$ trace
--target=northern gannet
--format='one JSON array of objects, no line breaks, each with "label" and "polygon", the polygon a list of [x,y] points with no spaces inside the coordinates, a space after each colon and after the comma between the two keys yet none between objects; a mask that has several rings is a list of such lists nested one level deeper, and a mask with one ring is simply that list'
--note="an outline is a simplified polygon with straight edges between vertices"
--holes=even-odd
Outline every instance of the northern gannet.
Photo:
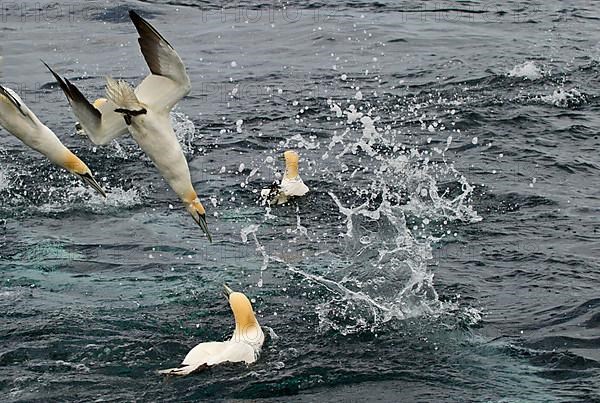
[{"label": "northern gannet", "polygon": [[92,105],[70,81],[60,76],[47,65],[67,97],[80,125],[94,143],[104,144],[121,135],[129,132],[140,147],[151,159],[163,177],[177,194],[190,214],[212,243],[211,236],[207,226],[205,209],[193,187],[187,161],[171,125],[170,112],[177,102],[190,92],[191,84],[182,60],[174,49],[159,32],[135,12],[130,10],[129,15],[136,28],[139,35],[138,41],[143,55],[151,72],[135,90],[127,83],[107,78],[107,99],[99,98]]},{"label": "northern gannet", "polygon": [[281,183],[275,183],[269,188],[261,190],[261,197],[271,205],[277,205],[285,203],[292,197],[297,197],[302,196],[308,193],[309,189],[304,183],[299,175],[299,155],[295,151],[289,150],[284,152],[285,168],[285,172]]},{"label": "northern gannet", "polygon": [[13,90],[0,85],[0,125],[28,146],[46,156],[50,161],[72,173],[105,197],[106,193],[95,179],[87,165],[65,146],[60,141],[51,129],[44,125]]},{"label": "northern gannet", "polygon": [[197,345],[188,353],[179,367],[158,371],[165,375],[188,375],[215,365],[228,362],[244,362],[249,365],[257,360],[264,341],[264,334],[256,318],[249,300],[243,293],[235,292],[225,285],[224,291],[234,315],[236,327],[230,340],[222,342],[206,342]]}]

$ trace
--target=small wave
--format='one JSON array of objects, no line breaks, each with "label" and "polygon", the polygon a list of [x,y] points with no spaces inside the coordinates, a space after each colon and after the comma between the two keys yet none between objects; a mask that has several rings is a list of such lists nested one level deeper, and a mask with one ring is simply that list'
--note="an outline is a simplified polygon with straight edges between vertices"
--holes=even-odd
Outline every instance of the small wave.
[{"label": "small wave", "polygon": [[531,80],[535,80],[539,79],[543,77],[544,73],[533,61],[527,61],[527,62],[514,66],[508,73],[508,77],[522,78]]}]

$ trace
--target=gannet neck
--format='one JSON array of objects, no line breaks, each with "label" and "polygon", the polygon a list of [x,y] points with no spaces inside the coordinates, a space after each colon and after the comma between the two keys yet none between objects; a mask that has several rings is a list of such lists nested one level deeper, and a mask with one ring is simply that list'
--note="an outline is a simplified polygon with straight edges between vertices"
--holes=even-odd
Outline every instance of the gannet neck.
[{"label": "gannet neck", "polygon": [[91,104],[97,109],[99,109],[103,107],[108,101],[106,98],[98,98]]},{"label": "gannet neck", "polygon": [[90,172],[90,171],[86,164],[73,153],[69,150],[67,148],[63,154],[60,165],[70,172],[74,174],[84,174]]},{"label": "gannet neck", "polygon": [[285,167],[286,167],[285,171],[284,178],[291,179],[296,179],[299,175],[299,155],[294,151],[289,150],[285,152],[284,151]]},{"label": "gannet neck", "polygon": [[234,315],[236,325],[232,340],[244,342],[254,345],[254,344],[261,345],[264,338],[262,331],[253,311],[252,306],[248,298],[244,294],[237,292],[233,292],[229,297],[229,302]]}]

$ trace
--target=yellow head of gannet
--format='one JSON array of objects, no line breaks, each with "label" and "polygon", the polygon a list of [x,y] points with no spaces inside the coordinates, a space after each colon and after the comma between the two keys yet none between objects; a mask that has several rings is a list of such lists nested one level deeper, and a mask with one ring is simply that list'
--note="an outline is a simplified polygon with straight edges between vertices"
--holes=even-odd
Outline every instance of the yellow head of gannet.
[{"label": "yellow head of gannet", "polygon": [[93,102],[93,106],[98,109],[100,109],[108,100],[105,98],[98,98]]},{"label": "yellow head of gannet", "polygon": [[[108,100],[105,98],[97,98],[92,104],[96,109],[100,109],[105,105]],[[85,136],[85,132],[80,122],[76,122],[75,124],[75,128],[78,133]]]},{"label": "yellow head of gannet", "polygon": [[284,152],[285,167],[285,171],[284,178],[293,179],[299,176],[299,154],[292,150],[288,150]]},{"label": "yellow head of gannet", "polygon": [[80,159],[74,154],[71,151],[67,150],[64,154],[62,161],[57,161],[58,164],[82,180],[87,184],[93,188],[103,196],[106,197],[106,193],[98,183],[93,176],[88,166]]},{"label": "yellow head of gannet", "polygon": [[212,237],[208,229],[206,218],[206,213],[205,209],[203,205],[200,201],[195,191],[192,189],[182,198],[184,202],[186,209],[195,221],[206,235],[210,242],[212,242]]},{"label": "yellow head of gannet", "polygon": [[224,292],[229,301],[230,306],[234,315],[236,327],[232,340],[239,341],[243,341],[251,344],[260,343],[262,346],[262,331],[254,313],[250,300],[243,293],[235,292],[225,284],[224,286]]}]

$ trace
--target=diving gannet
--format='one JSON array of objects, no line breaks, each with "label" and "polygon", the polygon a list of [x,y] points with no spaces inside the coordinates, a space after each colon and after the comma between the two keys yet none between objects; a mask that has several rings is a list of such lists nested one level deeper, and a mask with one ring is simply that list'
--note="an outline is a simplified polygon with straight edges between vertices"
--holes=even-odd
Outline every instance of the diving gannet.
[{"label": "diving gannet", "polygon": [[285,203],[292,197],[297,197],[305,195],[309,190],[302,180],[299,175],[299,155],[295,151],[289,150],[284,152],[285,168],[285,172],[281,183],[275,183],[269,188],[261,190],[261,196],[264,201],[268,201],[269,205],[277,205]]},{"label": "diving gannet", "polygon": [[80,125],[94,143],[104,144],[125,133],[129,132],[140,147],[150,158],[161,174],[185,205],[186,209],[212,242],[212,238],[207,226],[205,209],[198,197],[192,183],[188,165],[170,122],[170,112],[177,102],[190,92],[191,84],[182,60],[174,49],[159,32],[135,12],[130,10],[129,15],[139,34],[138,40],[142,53],[151,72],[135,90],[124,82],[107,79],[107,99],[97,99],[93,106],[70,81],[60,76],[47,66],[56,79],[68,99]]},{"label": "diving gannet", "polygon": [[234,315],[236,327],[230,340],[222,342],[206,342],[197,345],[188,353],[179,367],[159,371],[159,373],[167,375],[188,375],[215,365],[228,362],[244,362],[249,365],[257,360],[264,341],[264,334],[256,318],[249,300],[243,293],[235,292],[225,285],[224,290]]},{"label": "diving gannet", "polygon": [[105,197],[106,193],[95,179],[87,165],[65,146],[60,141],[51,129],[44,125],[13,90],[0,85],[0,125],[28,146],[46,156],[50,161],[72,173]]}]

